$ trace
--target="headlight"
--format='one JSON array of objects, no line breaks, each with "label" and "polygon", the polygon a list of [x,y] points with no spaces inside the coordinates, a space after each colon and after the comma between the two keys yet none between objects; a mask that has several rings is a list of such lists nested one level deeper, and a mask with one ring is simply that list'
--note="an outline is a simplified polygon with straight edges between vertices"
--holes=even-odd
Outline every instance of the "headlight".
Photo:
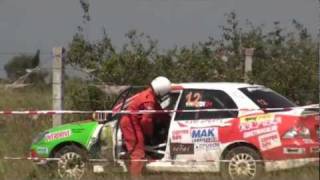
[{"label": "headlight", "polygon": [[296,128],[293,128],[291,129],[284,134],[283,138],[287,139],[291,139],[296,137],[298,134],[298,132]]},{"label": "headlight", "polygon": [[33,144],[37,143],[41,140],[46,136],[47,133],[48,135],[48,132],[46,131],[42,132],[41,132],[36,136],[35,137],[32,142]]},{"label": "headlight", "polygon": [[308,128],[304,127],[302,127],[299,132],[300,137],[304,138],[305,139],[310,139],[311,138],[310,131]]},{"label": "headlight", "polygon": [[308,128],[304,127],[300,127],[298,128],[294,127],[289,130],[284,134],[283,138],[288,139],[290,139],[298,137],[306,139],[310,139],[311,138],[310,131]]}]

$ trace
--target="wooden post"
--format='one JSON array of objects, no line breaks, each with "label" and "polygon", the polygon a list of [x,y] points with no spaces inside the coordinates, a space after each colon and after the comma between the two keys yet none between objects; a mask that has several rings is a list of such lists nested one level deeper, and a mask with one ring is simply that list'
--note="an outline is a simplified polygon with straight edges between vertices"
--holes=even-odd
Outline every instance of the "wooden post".
[{"label": "wooden post", "polygon": [[319,87],[318,92],[318,102],[320,105],[320,0],[318,0],[318,64],[319,62],[318,67],[318,89]]},{"label": "wooden post", "polygon": [[249,82],[248,72],[249,74],[252,70],[252,65],[253,59],[252,59],[254,52],[255,49],[253,48],[245,48],[245,69],[244,74],[245,72],[244,76],[245,82]]},{"label": "wooden post", "polygon": [[[52,67],[53,73],[52,78],[53,98],[53,110],[63,110],[64,90],[63,92],[64,84],[64,48],[62,47],[54,47],[53,50],[53,63]],[[62,123],[62,117],[64,117],[60,114],[56,115],[53,115],[53,120],[52,125],[54,126],[61,125]]]}]

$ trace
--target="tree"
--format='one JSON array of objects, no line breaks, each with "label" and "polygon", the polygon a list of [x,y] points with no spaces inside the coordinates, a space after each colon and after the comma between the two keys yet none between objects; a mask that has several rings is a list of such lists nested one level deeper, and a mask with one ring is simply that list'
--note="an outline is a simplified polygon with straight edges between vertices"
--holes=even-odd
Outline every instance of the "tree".
[{"label": "tree", "polygon": [[9,80],[13,81],[27,73],[27,69],[32,69],[38,66],[40,61],[40,51],[38,50],[34,56],[27,55],[23,54],[18,56],[13,57],[4,67],[5,70],[9,79]]},{"label": "tree", "polygon": [[202,82],[206,81],[211,82],[219,81],[238,82],[243,82],[244,78],[244,48],[255,48],[253,70],[249,75],[251,82],[264,85],[271,88],[288,97],[299,104],[312,103],[317,103],[318,82],[317,77],[316,44],[307,29],[300,23],[295,20],[292,21],[293,31],[288,31],[281,26],[280,22],[274,22],[274,28],[269,31],[265,31],[264,25],[255,25],[248,20],[244,25],[240,22],[235,12],[226,14],[226,23],[221,26],[222,34],[221,38],[216,39],[211,37],[205,42],[194,43],[190,46],[175,47],[171,49],[160,51],[157,45],[157,40],[153,39],[149,36],[134,30],[129,31],[126,35],[127,41],[120,49],[114,46],[111,40],[104,29],[103,34],[103,38],[95,42],[90,42],[84,38],[81,29],[74,37],[69,46],[67,62],[72,65],[91,70],[91,75],[110,85],[146,85],[155,77],[159,75],[165,75],[174,82]]},{"label": "tree", "polygon": [[[14,81],[23,76],[29,73],[28,79],[27,82],[38,83],[43,83],[46,75],[47,75],[47,73],[43,71],[36,70],[32,71],[34,69],[38,67],[40,62],[40,50],[37,50],[37,51],[34,56],[27,55],[23,54],[18,56],[13,57],[4,67],[5,70],[7,74],[7,76],[10,81]],[[28,72],[28,70],[30,70],[33,72]]]}]

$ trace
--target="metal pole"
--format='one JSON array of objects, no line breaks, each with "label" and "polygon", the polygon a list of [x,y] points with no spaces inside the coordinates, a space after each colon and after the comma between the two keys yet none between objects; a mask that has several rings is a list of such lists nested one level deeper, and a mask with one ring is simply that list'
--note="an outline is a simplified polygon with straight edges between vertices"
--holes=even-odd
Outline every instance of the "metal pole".
[{"label": "metal pole", "polygon": [[320,105],[320,0],[318,0],[318,43],[317,41],[318,47],[318,94],[319,92],[318,97],[318,101]]},{"label": "metal pole", "polygon": [[249,80],[248,73],[250,73],[252,70],[252,65],[253,59],[252,59],[254,52],[255,49],[253,48],[246,48],[245,51],[245,72],[244,76],[245,82],[249,82],[250,78]]},{"label": "metal pole", "polygon": [[[64,48],[62,47],[54,47],[53,50],[53,56],[54,56],[53,60],[53,64],[52,68],[53,72],[52,82],[53,94],[53,110],[63,110],[64,90],[63,92],[64,82]],[[54,126],[61,125],[62,123],[62,114],[56,114],[58,115],[53,115],[53,120],[52,125]]]}]

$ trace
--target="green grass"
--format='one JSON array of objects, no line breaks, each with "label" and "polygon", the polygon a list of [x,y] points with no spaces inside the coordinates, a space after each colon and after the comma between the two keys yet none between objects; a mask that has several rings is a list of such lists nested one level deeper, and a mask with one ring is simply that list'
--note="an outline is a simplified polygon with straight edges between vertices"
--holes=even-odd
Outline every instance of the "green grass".
[{"label": "green grass", "polygon": [[21,89],[6,89],[1,87],[0,90],[0,94],[2,95],[0,101],[0,109],[6,109],[10,110],[11,109],[18,110],[22,109],[26,110],[42,108],[40,109],[46,109],[51,108],[52,100],[51,95],[51,91],[50,87],[44,86],[40,88],[34,87],[29,87]]},{"label": "green grass", "polygon": [[[51,126],[51,117],[42,116],[38,117],[21,115],[16,115],[10,116],[2,115],[0,118],[0,132],[1,136],[0,143],[0,153],[1,157],[0,164],[0,180],[23,179],[28,176],[29,173],[33,171],[33,164],[27,161],[23,162],[19,161],[10,161],[1,159],[5,156],[28,156],[29,150],[33,136]],[[0,88],[1,99],[0,100],[0,110],[25,110],[46,109],[50,109],[51,105],[51,90],[47,87],[38,88],[32,87],[21,89],[8,89]]]}]

